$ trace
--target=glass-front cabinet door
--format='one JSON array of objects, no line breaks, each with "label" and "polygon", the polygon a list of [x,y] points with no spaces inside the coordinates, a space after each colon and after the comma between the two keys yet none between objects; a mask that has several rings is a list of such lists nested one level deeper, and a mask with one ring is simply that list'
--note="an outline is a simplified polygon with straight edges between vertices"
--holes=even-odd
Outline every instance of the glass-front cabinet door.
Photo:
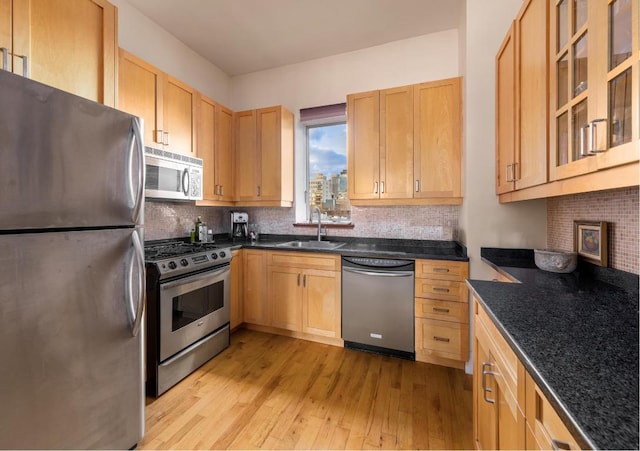
[{"label": "glass-front cabinet door", "polygon": [[550,179],[557,180],[591,172],[637,160],[639,156],[639,103],[638,0],[551,0],[551,29],[550,52],[552,101],[551,106]]}]

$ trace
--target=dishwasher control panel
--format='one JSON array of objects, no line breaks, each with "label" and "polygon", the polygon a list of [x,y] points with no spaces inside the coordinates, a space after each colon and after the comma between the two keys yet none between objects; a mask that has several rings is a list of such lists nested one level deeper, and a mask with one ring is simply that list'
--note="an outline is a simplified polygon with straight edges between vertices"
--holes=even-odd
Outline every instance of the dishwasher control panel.
[{"label": "dishwasher control panel", "polygon": [[413,270],[414,262],[413,260],[384,259],[380,258],[357,257],[343,257],[343,264],[346,262],[362,266],[373,268],[378,268],[406,270]]}]

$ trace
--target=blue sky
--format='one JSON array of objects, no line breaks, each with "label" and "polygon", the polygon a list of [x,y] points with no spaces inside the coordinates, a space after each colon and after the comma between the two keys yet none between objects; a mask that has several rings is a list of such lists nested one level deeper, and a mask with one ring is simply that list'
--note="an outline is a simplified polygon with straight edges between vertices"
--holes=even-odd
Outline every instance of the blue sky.
[{"label": "blue sky", "polygon": [[340,173],[346,166],[346,124],[337,124],[335,125],[309,128],[309,175],[312,176],[316,173],[320,172],[329,177],[334,174]]}]

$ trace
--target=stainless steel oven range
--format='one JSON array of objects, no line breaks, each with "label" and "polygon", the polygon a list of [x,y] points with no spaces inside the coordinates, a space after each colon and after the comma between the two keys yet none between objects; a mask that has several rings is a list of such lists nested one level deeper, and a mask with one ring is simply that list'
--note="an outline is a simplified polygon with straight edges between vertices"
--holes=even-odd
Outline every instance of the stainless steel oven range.
[{"label": "stainless steel oven range", "polygon": [[197,368],[228,347],[230,340],[229,320],[230,316],[230,271],[231,249],[210,243],[192,244],[171,240],[150,242],[145,245],[147,283],[147,395],[159,396]]}]

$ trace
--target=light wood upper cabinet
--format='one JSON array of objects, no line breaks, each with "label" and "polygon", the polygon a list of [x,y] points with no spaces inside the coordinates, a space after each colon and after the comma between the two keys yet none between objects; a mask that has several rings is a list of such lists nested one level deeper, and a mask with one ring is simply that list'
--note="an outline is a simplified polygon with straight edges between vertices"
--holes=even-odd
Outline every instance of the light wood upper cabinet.
[{"label": "light wood upper cabinet", "polygon": [[234,161],[234,144],[233,121],[233,112],[229,109],[219,104],[216,113],[217,117],[216,122],[216,143],[215,147],[216,155],[216,165],[217,171],[215,175],[215,179],[218,185],[218,196],[220,201],[230,202],[235,199],[235,195],[234,172],[235,168]]},{"label": "light wood upper cabinet", "polygon": [[254,201],[258,197],[257,184],[258,161],[256,154],[256,109],[234,113],[235,145],[236,149],[235,171],[236,200],[241,201]]},{"label": "light wood upper cabinet", "polygon": [[348,196],[352,204],[354,199],[379,199],[379,185],[380,163],[380,96],[379,91],[372,91],[363,93],[348,95],[347,100],[348,134]]},{"label": "light wood upper cabinet", "polygon": [[550,156],[551,161],[550,172],[554,181],[637,161],[639,157],[639,138],[638,100],[639,94],[638,7],[638,0],[623,0],[576,2],[561,0],[551,10],[552,40],[550,47],[550,66],[552,70],[552,107],[554,150]]},{"label": "light wood upper cabinet", "polygon": [[[496,191],[502,202],[541,198],[638,185],[640,152],[640,97],[639,8],[637,0],[591,0],[578,2],[569,0],[527,0],[522,8],[496,59],[497,88],[496,147]],[[514,157],[509,161],[508,149],[513,139]],[[516,93],[516,103],[512,105],[509,98],[511,90]],[[515,108],[515,125],[509,116],[511,108]],[[547,88],[543,82],[543,73],[549,74]],[[542,141],[548,129],[548,141]],[[546,156],[540,153],[546,144]],[[510,72],[513,60],[513,80]]]},{"label": "light wood upper cabinet", "polygon": [[271,107],[235,113],[236,153],[236,199],[238,205],[247,206],[293,206],[293,115],[282,106]]},{"label": "light wood upper cabinet", "polygon": [[414,169],[415,189],[414,198],[445,198],[462,199],[461,172],[462,101],[461,92],[461,78],[452,78],[445,80],[414,85]]},{"label": "light wood upper cabinet", "polygon": [[72,93],[111,106],[115,106],[116,84],[117,14],[115,6],[104,0],[0,0],[0,48],[7,49],[7,70]]},{"label": "light wood upper cabinet", "polygon": [[232,205],[234,191],[233,180],[232,128],[233,124],[233,113],[229,109],[222,106],[200,93],[198,97],[199,107],[197,113],[198,120],[197,125],[197,137],[198,157],[203,160],[203,201],[197,201],[197,205]]},{"label": "light wood upper cabinet", "polygon": [[527,0],[503,42],[496,58],[496,193],[499,194],[547,183],[548,125],[548,72],[547,68],[548,4],[547,0]]},{"label": "light wood upper cabinet", "polygon": [[143,118],[145,130],[145,145],[189,156],[196,156],[196,108],[198,104],[196,90],[168,75],[141,59],[120,48],[119,53],[119,108],[125,111]]},{"label": "light wood upper cabinet", "polygon": [[461,183],[461,86],[459,77],[441,81],[348,95],[347,100],[348,132],[348,190],[352,205],[408,205],[431,204],[458,204],[462,202]]},{"label": "light wood upper cabinet", "polygon": [[164,148],[172,152],[192,156],[197,156],[196,141],[196,91],[189,86],[170,76],[166,76],[166,81],[164,87],[164,127],[163,131],[164,137]]},{"label": "light wood upper cabinet", "polygon": [[[158,130],[162,130],[164,107],[162,98],[164,81],[164,74],[156,68],[124,50],[119,49],[119,83],[118,108],[142,118],[144,123],[144,140],[146,145],[153,147],[162,147],[162,133],[158,134]],[[156,138],[160,139],[156,143]]]}]

